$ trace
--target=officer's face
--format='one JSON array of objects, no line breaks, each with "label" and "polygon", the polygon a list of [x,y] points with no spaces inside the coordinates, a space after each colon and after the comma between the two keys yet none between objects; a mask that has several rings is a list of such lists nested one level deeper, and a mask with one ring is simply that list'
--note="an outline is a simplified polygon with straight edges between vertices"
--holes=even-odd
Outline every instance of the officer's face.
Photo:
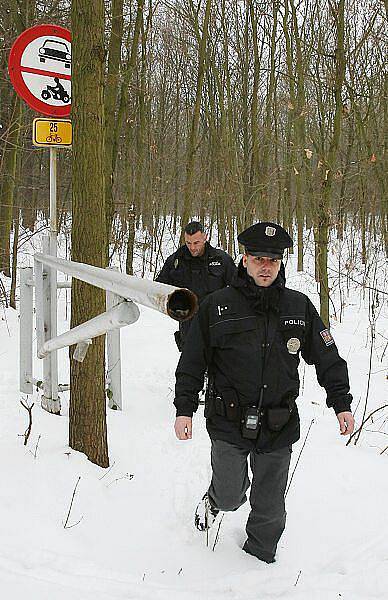
[{"label": "officer's face", "polygon": [[257,257],[244,254],[243,257],[243,265],[247,270],[248,274],[253,278],[257,286],[268,287],[274,282],[280,270],[281,260],[267,257]]},{"label": "officer's face", "polygon": [[185,242],[190,254],[194,257],[202,256],[204,254],[207,235],[204,233],[199,231],[192,235],[185,234]]}]

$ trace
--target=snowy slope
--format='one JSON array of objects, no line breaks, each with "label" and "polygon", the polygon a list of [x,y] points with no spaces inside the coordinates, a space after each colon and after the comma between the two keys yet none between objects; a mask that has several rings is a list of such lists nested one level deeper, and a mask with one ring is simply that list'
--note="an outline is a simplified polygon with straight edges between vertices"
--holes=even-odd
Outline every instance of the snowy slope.
[{"label": "snowy slope", "polygon": [[[357,446],[346,447],[333,412],[325,407],[324,394],[315,381],[314,368],[301,366],[303,393],[299,400],[303,434],[293,453],[292,472],[312,420],[310,433],[287,497],[288,522],[275,565],[265,565],[241,551],[248,508],[224,516],[216,549],[206,546],[206,536],[193,529],[193,510],[208,484],[210,475],[209,446],[201,408],[195,416],[193,441],[180,443],[173,435],[173,375],[178,356],[173,339],[175,324],[163,315],[142,307],[139,322],[122,330],[124,411],[108,411],[108,421],[111,470],[101,469],[67,446],[68,394],[62,394],[62,417],[51,416],[40,409],[38,394],[33,396],[33,428],[28,446],[24,448],[22,435],[27,423],[27,414],[18,401],[18,317],[14,310],[0,308],[0,452],[2,483],[0,490],[0,594],[8,600],[90,600],[142,599],[151,600],[218,600],[333,599],[362,600],[388,598],[388,525],[386,514],[388,495],[388,451],[380,455],[388,440],[382,417],[369,428],[380,433],[365,432]],[[353,293],[341,323],[334,323],[333,332],[342,355],[348,359],[355,405],[361,400],[356,416],[359,421],[366,392],[369,365],[368,298]],[[371,410],[387,402],[386,359],[380,341],[372,358],[372,373],[369,394]],[[315,291],[311,278],[294,274],[289,279],[290,288]],[[379,335],[387,336],[387,306],[381,308],[378,320]],[[60,351],[60,381],[68,379],[67,351]],[[63,527],[78,477],[79,483],[67,529]],[[61,331],[70,325],[64,321],[64,296],[61,292]],[[36,359],[36,375],[41,367]]]}]

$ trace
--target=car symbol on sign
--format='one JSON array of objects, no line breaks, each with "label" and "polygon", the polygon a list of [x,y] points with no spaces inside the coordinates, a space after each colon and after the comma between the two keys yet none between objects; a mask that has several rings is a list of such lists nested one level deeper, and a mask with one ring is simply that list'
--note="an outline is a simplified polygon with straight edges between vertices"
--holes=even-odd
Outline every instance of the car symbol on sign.
[{"label": "car symbol on sign", "polygon": [[44,63],[48,59],[60,61],[65,63],[65,68],[70,68],[71,62],[71,55],[69,51],[69,48],[66,43],[54,40],[46,39],[44,43],[39,49],[39,56],[40,62]]}]

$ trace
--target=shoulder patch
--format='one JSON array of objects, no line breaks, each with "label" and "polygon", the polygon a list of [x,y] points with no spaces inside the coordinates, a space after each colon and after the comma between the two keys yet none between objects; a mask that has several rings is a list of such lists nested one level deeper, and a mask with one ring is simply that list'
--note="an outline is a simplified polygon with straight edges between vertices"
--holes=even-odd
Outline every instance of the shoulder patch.
[{"label": "shoulder patch", "polygon": [[329,346],[335,343],[335,342],[329,330],[327,329],[325,329],[319,332],[326,346]]},{"label": "shoulder patch", "polygon": [[179,259],[177,257],[174,261],[174,268],[177,269],[179,263]]}]

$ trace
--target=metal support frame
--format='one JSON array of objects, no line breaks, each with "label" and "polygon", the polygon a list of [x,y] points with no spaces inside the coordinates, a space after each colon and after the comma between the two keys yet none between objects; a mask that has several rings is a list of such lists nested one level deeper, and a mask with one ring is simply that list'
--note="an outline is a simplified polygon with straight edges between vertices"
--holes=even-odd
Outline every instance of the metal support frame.
[{"label": "metal support frame", "polygon": [[[45,342],[56,336],[57,329],[56,300],[56,271],[35,260],[34,268],[35,272],[36,296],[36,314],[37,336],[37,344],[38,352]],[[53,414],[60,414],[60,400],[58,394],[58,377],[57,352],[55,351],[43,359],[43,393],[41,399],[41,405],[43,409]],[[50,243],[48,237],[43,237],[43,250],[48,252]],[[53,298],[53,284],[55,289],[55,316],[53,313],[53,308],[52,304]]]},{"label": "metal support frame", "polygon": [[32,375],[32,348],[33,326],[33,288],[30,282],[34,270],[30,267],[20,269],[20,338],[19,343],[21,351],[19,363],[20,391],[26,394],[32,394],[33,390]]},{"label": "metal support frame", "polygon": [[[36,332],[38,357],[43,359],[43,384],[42,407],[50,413],[60,414],[60,402],[57,392],[69,389],[68,384],[58,386],[57,350],[77,343],[78,359],[82,361],[92,339],[107,332],[107,351],[109,404],[111,408],[122,409],[120,346],[120,327],[133,323],[139,318],[140,312],[136,302],[168,315],[172,318],[179,321],[190,319],[197,309],[198,304],[196,296],[189,290],[141,279],[123,274],[111,269],[104,269],[90,265],[60,259],[53,255],[56,250],[56,232],[51,231],[50,242],[47,237],[43,241],[44,254],[34,254],[34,277],[29,267],[21,277],[22,298],[21,303],[21,325],[24,329],[21,333],[20,353],[21,357],[20,376],[20,389],[26,393],[32,393],[34,385],[41,387],[41,383],[32,376],[32,290],[35,285],[36,303]],[[57,270],[103,289],[107,292],[107,311],[72,329],[58,336],[57,331],[57,288],[62,287],[71,287],[69,282],[57,282]]]}]

